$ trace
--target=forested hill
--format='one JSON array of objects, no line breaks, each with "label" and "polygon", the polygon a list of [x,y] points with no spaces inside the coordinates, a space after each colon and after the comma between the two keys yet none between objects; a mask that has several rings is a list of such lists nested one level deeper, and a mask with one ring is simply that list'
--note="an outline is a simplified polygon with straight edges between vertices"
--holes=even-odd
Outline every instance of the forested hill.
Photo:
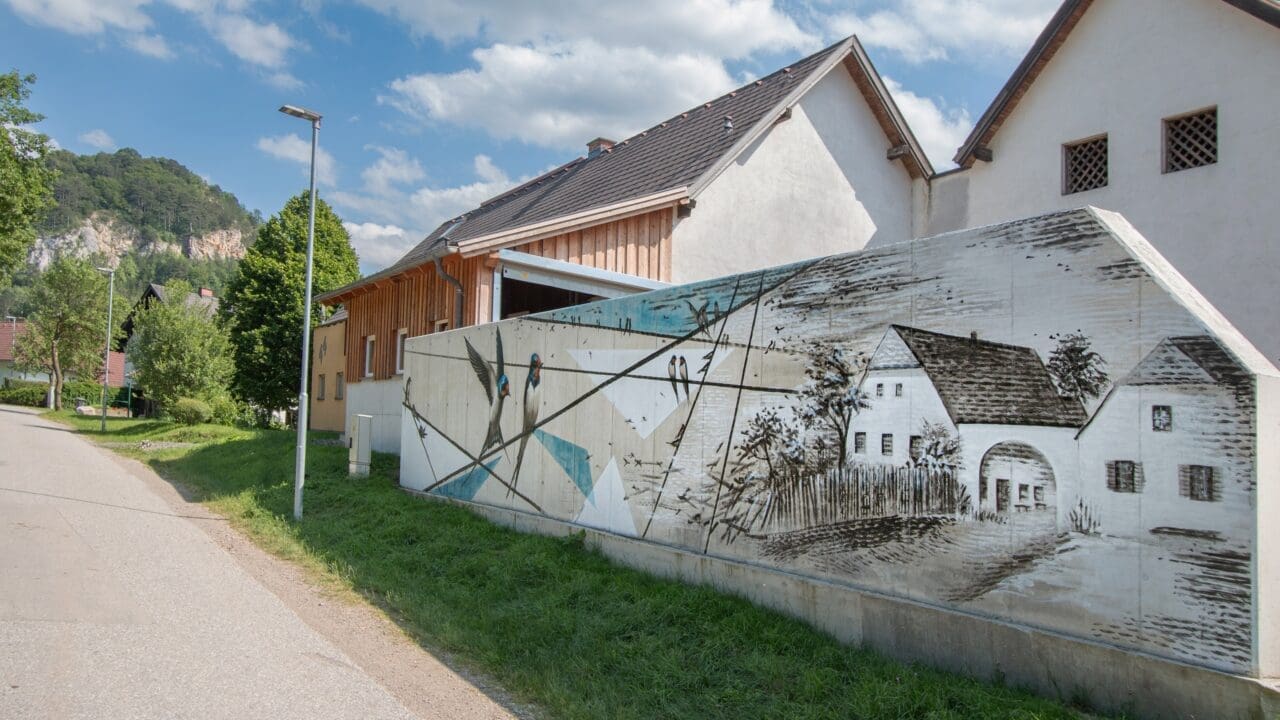
[{"label": "forested hill", "polygon": [[78,155],[61,149],[49,154],[49,164],[59,172],[55,188],[56,207],[52,209],[39,228],[41,237],[60,235],[79,227],[96,212],[108,212],[134,228],[144,243],[180,243],[186,238],[220,230],[238,230],[243,237],[250,239],[261,218],[256,214],[248,212],[232,194],[210,185],[177,161],[166,158],[143,158],[136,150],[125,148],[113,153]]}]

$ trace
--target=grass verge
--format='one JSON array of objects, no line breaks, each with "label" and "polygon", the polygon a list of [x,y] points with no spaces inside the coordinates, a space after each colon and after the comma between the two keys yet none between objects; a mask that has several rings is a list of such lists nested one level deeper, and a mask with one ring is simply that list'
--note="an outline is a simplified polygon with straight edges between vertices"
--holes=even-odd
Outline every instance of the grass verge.
[{"label": "grass verge", "polygon": [[395,457],[376,456],[370,478],[347,479],[344,448],[311,444],[304,522],[291,523],[294,434],[285,431],[249,430],[117,419],[100,435],[96,420],[57,412],[51,417],[109,442],[198,443],[194,446],[122,450],[147,462],[162,476],[182,484],[261,546],[389,608],[412,637],[495,679],[522,702],[530,702],[555,718],[1016,718],[1022,720],[1083,717],[1077,710],[1020,691],[892,661],[867,650],[844,646],[802,623],[712,590],[666,581],[616,565],[583,547],[580,536],[558,539],[522,534],[490,524],[464,509],[408,496],[397,489]]}]

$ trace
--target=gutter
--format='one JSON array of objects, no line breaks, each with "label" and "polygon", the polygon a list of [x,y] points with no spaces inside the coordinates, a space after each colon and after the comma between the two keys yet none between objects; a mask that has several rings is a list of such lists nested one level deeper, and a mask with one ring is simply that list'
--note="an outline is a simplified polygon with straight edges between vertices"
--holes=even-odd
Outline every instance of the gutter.
[{"label": "gutter", "polygon": [[432,258],[436,272],[442,278],[454,286],[455,290],[455,298],[452,329],[457,329],[462,327],[464,292],[463,286],[458,279],[445,271],[442,264],[440,256],[438,255]]}]

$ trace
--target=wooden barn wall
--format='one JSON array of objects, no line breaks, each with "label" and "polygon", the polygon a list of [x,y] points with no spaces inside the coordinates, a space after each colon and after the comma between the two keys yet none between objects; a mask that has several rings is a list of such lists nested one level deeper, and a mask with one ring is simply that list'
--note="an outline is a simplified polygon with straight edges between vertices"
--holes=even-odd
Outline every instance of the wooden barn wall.
[{"label": "wooden barn wall", "polygon": [[[346,374],[349,383],[364,380],[364,338],[375,336],[374,381],[395,377],[395,340],[399,329],[407,329],[410,337],[433,333],[437,321],[448,320],[452,326],[454,287],[437,276],[433,264],[401,274],[345,302],[348,312]],[[669,282],[671,277],[671,249],[672,209],[664,209],[525,244],[514,249],[543,257]],[[451,256],[442,260],[446,271],[461,281],[464,292],[463,324],[468,326],[491,320],[494,259],[484,256],[465,258]]]}]

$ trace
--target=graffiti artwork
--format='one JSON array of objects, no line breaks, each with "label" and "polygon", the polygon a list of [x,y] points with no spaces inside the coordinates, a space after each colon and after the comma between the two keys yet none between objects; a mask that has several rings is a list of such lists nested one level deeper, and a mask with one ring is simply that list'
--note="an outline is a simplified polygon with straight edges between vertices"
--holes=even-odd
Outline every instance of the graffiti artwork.
[{"label": "graffiti artwork", "polygon": [[1247,671],[1251,663],[1254,449],[1253,376],[1200,319],[1162,288],[1106,215],[1080,210],[632,296],[408,341],[401,481],[405,486],[458,499],[524,511],[628,536],[1055,631],[1228,671]]}]

